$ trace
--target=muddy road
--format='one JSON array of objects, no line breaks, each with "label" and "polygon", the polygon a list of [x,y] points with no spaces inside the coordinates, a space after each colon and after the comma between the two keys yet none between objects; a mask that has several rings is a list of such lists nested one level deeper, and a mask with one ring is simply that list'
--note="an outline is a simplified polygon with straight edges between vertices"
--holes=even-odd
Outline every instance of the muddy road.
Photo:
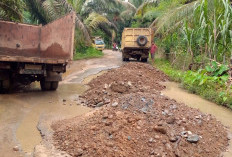
[{"label": "muddy road", "polygon": [[[85,84],[94,78],[104,73],[104,70],[115,68],[120,66],[123,64],[121,60],[121,53],[113,51],[107,50],[106,49],[104,58],[77,61],[73,62],[68,68],[67,73],[64,74],[64,79],[56,92],[44,92],[40,91],[39,83],[31,84],[30,88],[26,87],[9,94],[0,95],[0,148],[1,156],[5,157],[32,156],[40,157],[45,156],[69,156],[63,152],[57,152],[55,148],[48,142],[52,135],[52,131],[50,128],[51,123],[56,120],[71,118],[83,115],[95,110],[78,104],[82,103],[78,99],[83,92],[87,90],[87,86]],[[183,102],[191,107],[198,108],[204,113],[211,114],[221,121],[223,125],[230,127],[230,131],[232,132],[232,113],[230,110],[215,107],[215,104],[205,101],[199,97],[189,94],[185,91],[180,90],[177,85],[169,84],[165,84],[168,88],[162,92],[169,97],[175,99],[175,92],[177,95],[176,100],[179,102]],[[229,152],[226,152],[225,157],[230,157],[232,150],[230,146]],[[209,110],[212,106],[213,110]]]},{"label": "muddy road", "polygon": [[69,65],[67,71],[64,75],[64,79],[61,83],[57,91],[53,92],[43,92],[41,91],[38,83],[32,84],[30,88],[26,87],[9,94],[0,95],[0,147],[1,157],[33,156],[34,147],[42,141],[41,134],[38,128],[40,124],[48,123],[55,119],[69,118],[83,114],[90,111],[92,109],[78,105],[77,99],[79,95],[85,91],[87,87],[81,83],[87,76],[98,74],[101,71],[117,67],[121,65],[121,54],[118,52],[107,51],[106,49],[104,58],[76,61]]}]

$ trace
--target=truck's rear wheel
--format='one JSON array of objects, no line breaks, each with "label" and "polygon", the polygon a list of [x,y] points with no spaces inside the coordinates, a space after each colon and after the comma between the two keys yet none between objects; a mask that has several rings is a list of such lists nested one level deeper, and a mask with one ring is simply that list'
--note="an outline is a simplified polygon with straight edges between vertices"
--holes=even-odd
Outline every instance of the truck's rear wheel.
[{"label": "truck's rear wheel", "polygon": [[51,82],[49,81],[41,80],[40,83],[41,89],[44,91],[50,90],[51,88]]},{"label": "truck's rear wheel", "polygon": [[57,81],[52,81],[51,84],[51,88],[49,89],[53,90],[56,90],[58,88],[59,82]]}]

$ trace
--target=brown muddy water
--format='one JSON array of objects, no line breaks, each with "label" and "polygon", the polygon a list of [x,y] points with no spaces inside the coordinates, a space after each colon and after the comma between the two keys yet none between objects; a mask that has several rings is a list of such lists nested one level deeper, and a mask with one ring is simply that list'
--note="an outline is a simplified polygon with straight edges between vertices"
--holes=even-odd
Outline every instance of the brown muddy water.
[{"label": "brown muddy water", "polygon": [[[26,152],[33,152],[34,147],[40,143],[42,139],[40,133],[37,128],[37,125],[43,115],[48,116],[49,114],[49,120],[52,117],[57,117],[61,119],[70,118],[84,114],[92,110],[91,109],[80,105],[78,103],[75,99],[87,89],[87,87],[83,85],[74,83],[76,84],[61,84],[56,92],[39,92],[41,91],[25,94],[21,94],[22,97],[26,97],[26,101],[25,101],[27,105],[34,104],[30,109],[30,110],[23,118],[18,127],[16,131],[16,137],[20,144],[23,151]],[[35,102],[39,102],[36,105]],[[29,99],[32,97],[34,99]]]},{"label": "brown muddy water", "polygon": [[[170,98],[174,99],[178,102],[183,103],[190,107],[199,109],[201,112],[215,116],[218,120],[222,122],[222,124],[228,127],[229,129],[230,135],[232,132],[232,112],[231,110],[224,107],[211,102],[204,99],[199,96],[192,94],[185,90],[181,88],[180,89],[180,84],[173,82],[166,82],[161,84],[164,84],[166,87],[166,89],[162,91],[162,93]],[[223,154],[224,157],[232,157],[232,140],[230,140],[230,146],[228,147],[228,151],[224,153]]]}]

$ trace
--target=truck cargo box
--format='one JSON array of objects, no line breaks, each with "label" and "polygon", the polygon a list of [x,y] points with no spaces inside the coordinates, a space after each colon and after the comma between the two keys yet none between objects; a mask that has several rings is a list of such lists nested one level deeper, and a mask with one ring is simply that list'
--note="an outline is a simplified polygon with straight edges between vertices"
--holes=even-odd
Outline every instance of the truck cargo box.
[{"label": "truck cargo box", "polygon": [[122,43],[121,47],[122,49],[127,48],[131,48],[135,49],[137,48],[141,48],[140,44],[139,46],[138,44],[138,40],[139,36],[145,36],[147,38],[147,42],[146,45],[142,46],[142,48],[147,49],[145,48],[149,49],[151,46],[151,41],[153,40],[153,36],[152,29],[150,28],[125,28],[122,35],[122,40],[121,45]]},{"label": "truck cargo box", "polygon": [[43,63],[66,63],[73,58],[73,51],[75,20],[75,13],[70,13],[70,14],[57,20],[50,23],[44,26],[40,25],[39,26],[10,22],[4,21],[0,21],[0,61],[26,62]]}]

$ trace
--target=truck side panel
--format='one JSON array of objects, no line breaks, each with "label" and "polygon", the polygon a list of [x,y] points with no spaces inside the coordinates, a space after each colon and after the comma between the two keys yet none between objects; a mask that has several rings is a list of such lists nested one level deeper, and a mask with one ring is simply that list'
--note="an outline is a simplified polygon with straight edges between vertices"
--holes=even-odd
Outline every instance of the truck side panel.
[{"label": "truck side panel", "polygon": [[10,22],[0,21],[0,55],[5,55],[10,57],[12,56],[16,56],[35,57],[39,57],[40,55],[39,47],[40,39],[39,35],[40,33],[40,26],[29,25],[16,23]]},{"label": "truck side panel", "polygon": [[73,51],[74,37],[75,19],[75,15],[74,13],[68,15],[64,18],[59,19],[42,27],[41,30],[41,36],[40,49],[41,53],[39,57],[44,58],[63,59],[70,60],[73,58]]},{"label": "truck side panel", "polygon": [[66,63],[73,58],[74,30],[75,32],[75,13],[73,12],[59,19],[44,26],[39,26],[23,24],[16,23],[3,21],[0,21],[0,61],[8,62],[25,62],[40,63],[59,64]]}]

